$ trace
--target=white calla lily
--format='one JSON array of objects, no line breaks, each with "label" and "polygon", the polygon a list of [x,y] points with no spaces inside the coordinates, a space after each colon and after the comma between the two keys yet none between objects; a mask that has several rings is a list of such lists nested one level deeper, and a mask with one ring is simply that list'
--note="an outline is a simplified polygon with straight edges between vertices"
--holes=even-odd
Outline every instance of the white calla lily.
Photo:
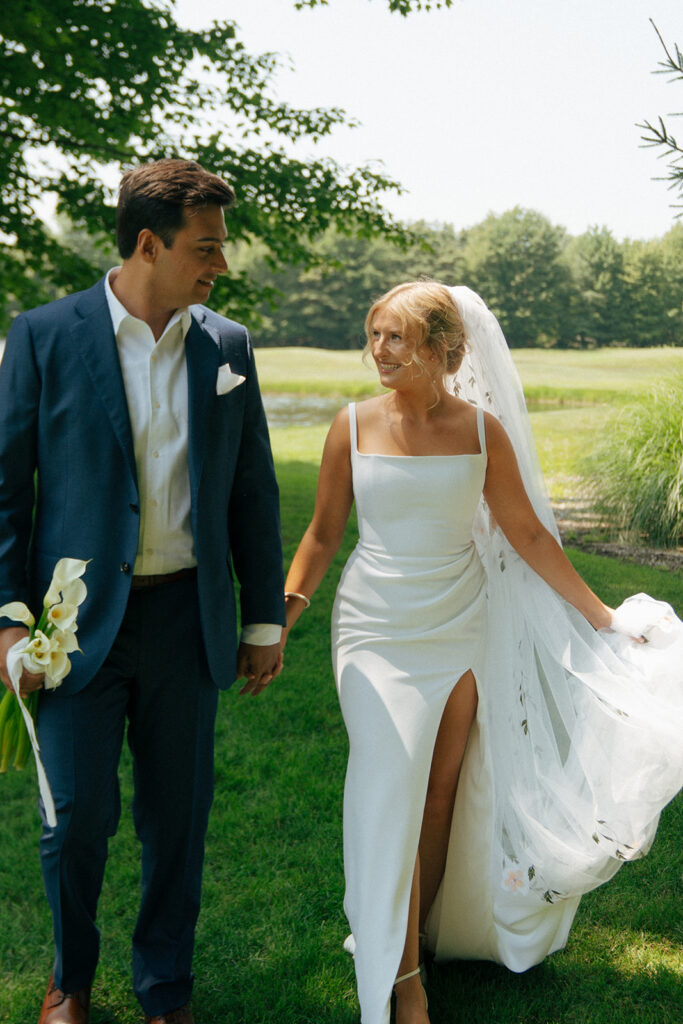
[{"label": "white calla lily", "polygon": [[71,671],[71,665],[69,659],[65,651],[59,647],[54,647],[50,652],[49,659],[49,663],[45,670],[46,676],[46,684],[47,688],[54,688],[58,686],[66,675]]},{"label": "white calla lily", "polygon": [[41,630],[37,629],[34,634],[33,638],[27,643],[23,655],[23,661],[26,668],[29,672],[37,674],[44,672],[50,661],[50,654],[53,646],[51,641]]},{"label": "white calla lily", "polygon": [[76,578],[64,586],[61,592],[63,601],[78,608],[83,602],[87,594],[87,588],[82,579]]},{"label": "white calla lily", "polygon": [[52,606],[47,613],[48,622],[58,629],[63,631],[71,628],[76,619],[78,612],[78,606],[63,601]]},{"label": "white calla lily", "polygon": [[83,575],[86,569],[88,562],[83,560],[70,558],[62,558],[56,564],[53,573],[53,579],[55,579],[64,586]]},{"label": "white calla lily", "polygon": [[75,627],[63,631],[59,629],[55,630],[51,637],[53,644],[57,644],[61,650],[68,654],[78,651],[82,653],[75,635]]},{"label": "white calla lily", "polygon": [[88,563],[80,559],[62,558],[57,562],[53,571],[52,579],[44,600],[45,605],[49,607],[59,602],[61,593],[71,584],[83,575]]},{"label": "white calla lily", "polygon": [[15,601],[16,602],[10,602],[0,607],[0,616],[5,616],[11,619],[21,622],[30,628],[35,624],[35,618],[24,603]]}]

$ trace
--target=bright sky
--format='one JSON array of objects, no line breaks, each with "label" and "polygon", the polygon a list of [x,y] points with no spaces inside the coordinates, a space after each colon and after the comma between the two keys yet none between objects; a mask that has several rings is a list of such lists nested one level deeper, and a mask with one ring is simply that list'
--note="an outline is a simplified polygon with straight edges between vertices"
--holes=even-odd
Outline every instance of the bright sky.
[{"label": "bright sky", "polygon": [[[683,109],[683,84],[652,73],[664,54],[648,18],[653,18],[668,45],[683,44],[683,8],[681,0],[458,0],[452,9],[402,17],[390,14],[385,0],[331,0],[328,7],[296,12],[292,0],[176,0],[178,22],[198,27],[228,17],[240,25],[239,37],[251,52],[274,51],[290,55],[295,69],[278,75],[276,89],[278,97],[298,106],[340,106],[363,124],[361,128],[338,130],[317,149],[346,165],[382,161],[384,171],[407,187],[406,196],[387,195],[385,203],[400,219],[450,222],[459,229],[518,205],[536,209],[575,235],[593,225],[608,226],[617,237],[645,238],[663,235],[674,223],[673,196],[664,182],[652,180],[665,169],[655,150],[639,148],[638,122]],[[683,121],[669,123],[675,134],[683,135]]]}]

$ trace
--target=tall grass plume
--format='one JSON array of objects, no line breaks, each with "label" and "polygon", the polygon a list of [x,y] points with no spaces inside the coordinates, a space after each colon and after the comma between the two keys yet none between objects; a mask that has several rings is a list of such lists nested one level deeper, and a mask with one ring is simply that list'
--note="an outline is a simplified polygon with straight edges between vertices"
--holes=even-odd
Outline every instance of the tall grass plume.
[{"label": "tall grass plume", "polygon": [[604,434],[584,461],[581,467],[590,481],[595,508],[612,522],[620,537],[633,541],[645,541],[655,546],[674,547],[683,543],[683,373],[663,380],[648,396],[639,397],[621,408],[605,428]]}]

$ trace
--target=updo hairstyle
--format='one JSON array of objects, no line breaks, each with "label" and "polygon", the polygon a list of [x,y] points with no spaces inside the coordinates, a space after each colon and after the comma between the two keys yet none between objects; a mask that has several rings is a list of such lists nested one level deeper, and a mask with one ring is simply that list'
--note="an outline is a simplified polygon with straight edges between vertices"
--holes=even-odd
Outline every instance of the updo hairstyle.
[{"label": "updo hairstyle", "polygon": [[403,333],[413,332],[417,342],[413,361],[424,373],[428,372],[424,359],[419,354],[420,346],[424,345],[438,358],[443,376],[457,373],[467,349],[465,329],[456,304],[448,288],[438,282],[423,280],[399,284],[375,301],[366,317],[365,328],[367,343],[363,355],[370,355],[374,317],[380,311],[387,310],[396,316],[401,323]]}]

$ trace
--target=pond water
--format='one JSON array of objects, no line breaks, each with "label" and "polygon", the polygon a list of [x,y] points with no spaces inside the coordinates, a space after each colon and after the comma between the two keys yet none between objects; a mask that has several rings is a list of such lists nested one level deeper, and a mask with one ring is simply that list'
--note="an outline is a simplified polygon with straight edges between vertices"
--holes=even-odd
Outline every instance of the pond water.
[{"label": "pond water", "polygon": [[[340,408],[348,402],[348,398],[340,396],[307,395],[264,393],[263,398],[268,423],[271,428],[294,426],[311,426],[323,424],[329,425]],[[582,403],[541,401],[528,400],[527,405],[529,412],[539,412],[571,407]]]},{"label": "pond water", "polygon": [[332,420],[341,407],[349,400],[339,396],[280,394],[264,393],[263,400],[269,427],[273,428],[291,426],[312,426],[322,424],[330,424]]}]

